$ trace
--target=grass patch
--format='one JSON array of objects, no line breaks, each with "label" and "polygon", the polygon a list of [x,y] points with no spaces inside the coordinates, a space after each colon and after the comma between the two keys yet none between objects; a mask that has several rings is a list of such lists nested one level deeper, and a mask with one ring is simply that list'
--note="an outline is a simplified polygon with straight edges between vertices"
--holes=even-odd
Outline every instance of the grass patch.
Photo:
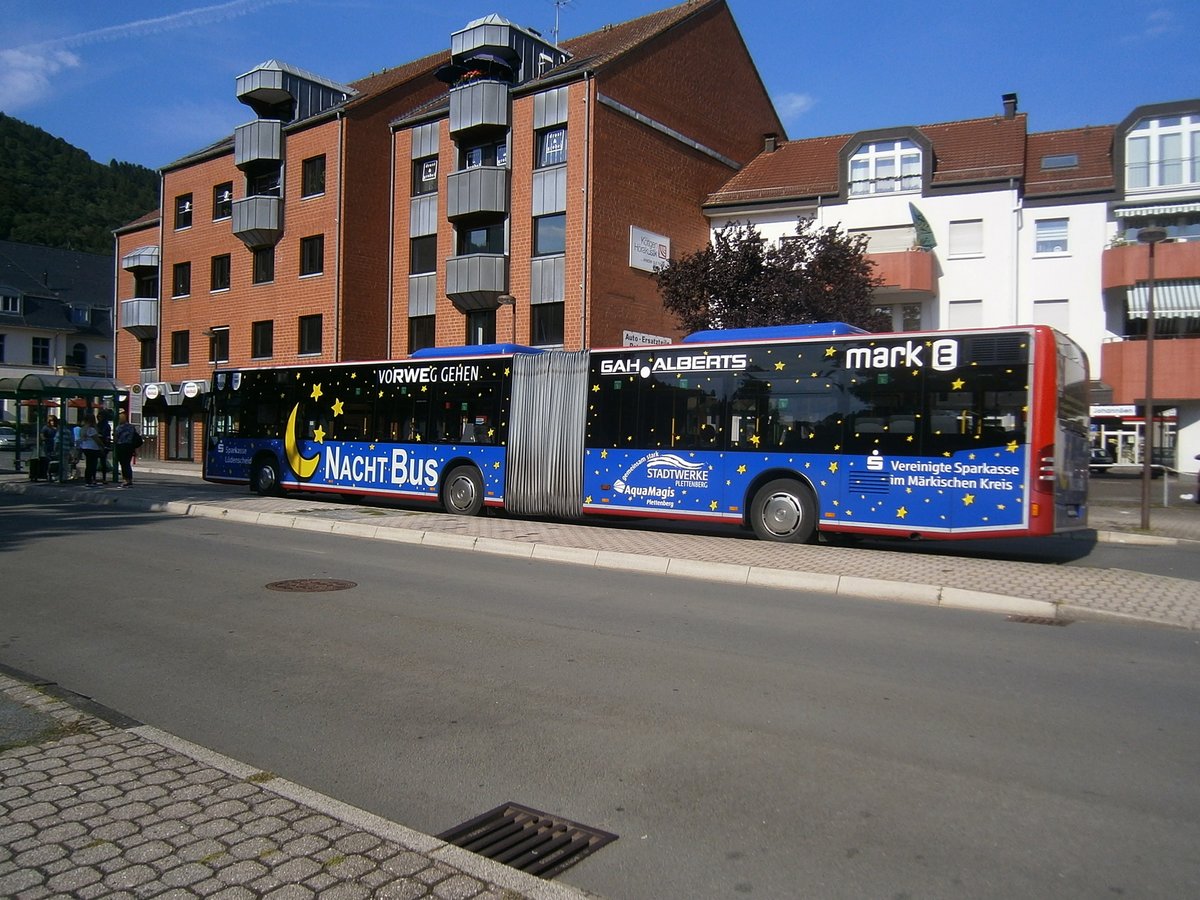
[{"label": "grass patch", "polygon": [[246,782],[256,784],[261,784],[272,780],[279,777],[270,771],[260,771],[248,776],[245,780]]}]

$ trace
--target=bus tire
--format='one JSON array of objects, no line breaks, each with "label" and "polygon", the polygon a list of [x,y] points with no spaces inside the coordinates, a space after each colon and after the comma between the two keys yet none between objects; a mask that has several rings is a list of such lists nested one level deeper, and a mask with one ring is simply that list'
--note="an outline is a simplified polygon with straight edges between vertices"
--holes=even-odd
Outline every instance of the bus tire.
[{"label": "bus tire", "polygon": [[258,495],[265,497],[275,497],[282,496],[283,492],[281,485],[279,462],[272,456],[261,456],[254,461],[251,472],[251,486]]},{"label": "bus tire", "polygon": [[472,466],[459,466],[450,471],[443,485],[441,498],[443,507],[448,513],[465,516],[478,516],[482,510],[484,503],[482,478],[478,470]]},{"label": "bus tire", "polygon": [[791,479],[776,479],[765,484],[755,495],[750,508],[750,523],[757,538],[765,541],[791,543],[806,543],[814,536],[816,527],[816,505],[811,491],[799,482]]}]

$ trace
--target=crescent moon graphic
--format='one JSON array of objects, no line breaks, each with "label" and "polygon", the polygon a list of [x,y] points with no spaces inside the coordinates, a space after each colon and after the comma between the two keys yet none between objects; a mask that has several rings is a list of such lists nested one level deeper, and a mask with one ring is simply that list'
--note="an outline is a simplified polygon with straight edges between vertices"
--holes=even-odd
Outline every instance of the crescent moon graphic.
[{"label": "crescent moon graphic", "polygon": [[312,477],[316,470],[320,460],[320,453],[310,459],[302,456],[295,436],[295,424],[299,407],[298,402],[290,413],[285,435],[285,448],[288,464],[298,477],[306,480]]}]

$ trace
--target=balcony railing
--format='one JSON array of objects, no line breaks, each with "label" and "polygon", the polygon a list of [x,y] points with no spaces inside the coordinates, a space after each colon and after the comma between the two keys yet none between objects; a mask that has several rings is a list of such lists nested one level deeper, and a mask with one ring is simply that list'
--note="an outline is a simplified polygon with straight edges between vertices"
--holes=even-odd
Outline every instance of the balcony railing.
[{"label": "balcony railing", "polygon": [[501,254],[484,254],[480,253],[453,257],[447,260],[447,295],[461,312],[497,308],[498,298],[508,290],[508,256]]},{"label": "balcony railing", "polygon": [[890,291],[900,291],[933,294],[936,278],[936,257],[931,251],[913,249],[897,252],[869,253],[868,258],[875,263],[875,274],[882,279],[881,288]]},{"label": "balcony railing", "polygon": [[282,202],[279,197],[265,196],[252,196],[234,201],[232,209],[232,233],[251,249],[274,245],[279,239],[283,231],[282,214]]},{"label": "balcony railing", "polygon": [[158,313],[159,303],[157,298],[134,298],[127,300],[121,301],[119,309],[120,322],[118,326],[140,340],[152,338],[158,334]]},{"label": "balcony railing", "polygon": [[261,119],[236,127],[234,136],[235,164],[239,169],[255,162],[264,160],[277,162],[283,160],[282,122]]},{"label": "balcony railing", "polygon": [[[1133,286],[1148,279],[1149,249],[1147,245],[1131,243],[1110,247],[1102,252],[1102,289],[1107,289]],[[1158,243],[1155,247],[1155,280],[1200,279],[1200,241]]]},{"label": "balcony railing", "polygon": [[479,214],[508,214],[509,204],[508,170],[502,167],[480,166],[453,173],[447,178],[447,219],[460,220]]},{"label": "balcony railing", "polygon": [[450,133],[454,135],[485,127],[508,128],[510,124],[510,87],[508,83],[500,80],[481,79],[454,87],[449,91],[450,107]]}]

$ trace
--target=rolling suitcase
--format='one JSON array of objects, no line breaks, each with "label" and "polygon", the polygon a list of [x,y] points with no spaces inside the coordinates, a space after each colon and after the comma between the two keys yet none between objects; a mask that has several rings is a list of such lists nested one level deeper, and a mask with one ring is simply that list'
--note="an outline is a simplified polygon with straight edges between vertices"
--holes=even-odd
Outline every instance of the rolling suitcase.
[{"label": "rolling suitcase", "polygon": [[39,481],[46,480],[48,476],[48,459],[41,457],[33,457],[28,460],[29,481]]}]

